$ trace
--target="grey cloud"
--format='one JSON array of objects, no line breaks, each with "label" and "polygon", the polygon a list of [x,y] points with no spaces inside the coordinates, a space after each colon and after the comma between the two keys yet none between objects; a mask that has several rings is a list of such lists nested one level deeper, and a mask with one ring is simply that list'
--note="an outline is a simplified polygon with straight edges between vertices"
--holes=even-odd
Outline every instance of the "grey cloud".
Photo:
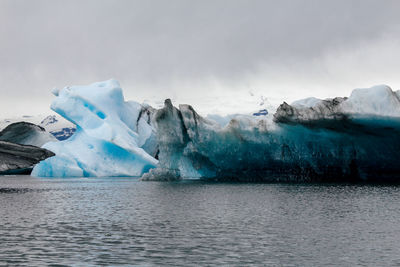
[{"label": "grey cloud", "polygon": [[[4,113],[10,113],[10,102],[24,95],[32,95],[29,108],[41,110],[51,102],[50,89],[56,86],[60,87],[73,84],[84,84],[113,77],[120,80],[128,96],[143,98],[188,95],[211,79],[225,85],[224,93],[234,90],[241,90],[241,84],[253,84],[249,77],[264,75],[272,80],[287,75],[287,79],[299,79],[293,72],[301,73],[310,69],[304,76],[311,80],[319,80],[319,69],[327,53],[346,50],[351,54],[357,47],[386,38],[385,34],[395,35],[399,32],[400,20],[397,13],[400,7],[400,1],[347,0],[323,1],[304,0],[282,1],[237,1],[233,0],[197,1],[153,1],[79,1],[39,0],[35,1],[1,0],[0,5],[0,78],[1,106]],[[14,107],[16,112],[29,111],[25,104],[24,107]],[[295,95],[301,95],[302,88],[293,88],[299,91]],[[336,82],[331,79],[329,86],[334,87]],[[146,88],[141,92],[134,88]]]}]

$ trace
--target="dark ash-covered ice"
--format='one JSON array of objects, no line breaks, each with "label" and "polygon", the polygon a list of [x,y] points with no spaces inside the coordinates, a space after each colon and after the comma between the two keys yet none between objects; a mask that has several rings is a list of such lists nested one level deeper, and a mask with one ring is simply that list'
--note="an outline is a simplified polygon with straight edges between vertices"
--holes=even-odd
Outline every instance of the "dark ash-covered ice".
[{"label": "dark ash-covered ice", "polygon": [[386,86],[379,86],[367,89],[356,89],[349,98],[339,98],[317,101],[308,101],[309,105],[296,104],[292,106],[286,103],[282,104],[272,118],[255,119],[248,116],[238,116],[232,119],[228,125],[224,127],[197,114],[190,105],[180,105],[179,109],[174,107],[170,100],[166,100],[164,108],[156,111],[153,122],[156,128],[159,147],[159,166],[143,176],[142,180],[168,180],[186,178],[211,178],[221,180],[252,181],[331,182],[374,181],[383,182],[400,181],[400,102],[397,93]]},{"label": "dark ash-covered ice", "polygon": [[8,142],[0,141],[0,175],[7,174],[28,174],[32,171],[33,166],[42,160],[55,155],[53,152],[38,147],[27,145],[21,145]]},{"label": "dark ash-covered ice", "polygon": [[52,141],[57,141],[57,139],[51,134],[47,132],[43,127],[27,122],[16,122],[18,123],[13,123],[9,125],[0,132],[0,141],[12,142],[13,143],[25,145],[31,145],[40,147],[46,143]]}]

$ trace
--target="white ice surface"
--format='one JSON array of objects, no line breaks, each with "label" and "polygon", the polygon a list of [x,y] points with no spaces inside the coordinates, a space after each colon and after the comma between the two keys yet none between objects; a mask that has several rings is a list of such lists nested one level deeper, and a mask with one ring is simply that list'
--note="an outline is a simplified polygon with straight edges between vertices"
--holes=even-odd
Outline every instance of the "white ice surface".
[{"label": "white ice surface", "polygon": [[[156,165],[157,161],[140,147],[141,143],[145,142],[145,137],[138,136],[136,124],[140,109],[135,105],[129,102],[125,102],[119,83],[115,80],[95,83],[87,86],[74,86],[54,91],[56,97],[51,106],[53,110],[77,126],[77,131],[72,137],[64,141],[47,143],[43,147],[52,151],[57,155],[37,164],[32,172],[32,176],[45,177],[101,176],[140,176]],[[148,135],[148,126],[139,127]]]},{"label": "white ice surface", "polygon": [[314,97],[310,97],[308,98],[303,99],[295,101],[291,104],[291,105],[295,107],[312,107],[314,106],[322,100]]},{"label": "white ice surface", "polygon": [[400,104],[399,95],[395,92],[388,86],[384,85],[378,85],[370,88],[360,89],[354,89],[348,99],[341,103],[341,110],[345,113],[349,114],[372,115],[382,116],[399,117],[400,115]]}]

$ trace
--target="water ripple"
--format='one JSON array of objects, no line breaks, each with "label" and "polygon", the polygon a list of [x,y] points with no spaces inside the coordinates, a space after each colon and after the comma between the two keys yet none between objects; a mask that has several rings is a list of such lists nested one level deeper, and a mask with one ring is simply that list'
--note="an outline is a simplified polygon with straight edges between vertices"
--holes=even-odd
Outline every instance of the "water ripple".
[{"label": "water ripple", "polygon": [[194,182],[171,183],[141,182],[134,179],[123,178],[97,179],[37,179],[26,176],[12,177],[0,177],[0,265],[37,266],[79,266],[118,265],[160,266],[217,265],[240,266],[250,265],[265,266],[394,266],[400,264],[398,245],[400,231],[400,186],[344,185],[230,184]]}]

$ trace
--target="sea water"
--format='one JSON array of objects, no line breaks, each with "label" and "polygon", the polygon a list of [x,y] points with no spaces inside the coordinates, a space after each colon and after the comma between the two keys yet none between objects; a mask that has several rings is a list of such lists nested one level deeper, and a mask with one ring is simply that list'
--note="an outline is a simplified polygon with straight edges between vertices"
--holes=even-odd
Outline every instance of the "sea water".
[{"label": "sea water", "polygon": [[310,185],[298,184],[267,184],[221,183],[192,181],[170,182],[143,182],[133,178],[108,178],[40,179],[27,176],[2,176],[0,180],[0,265],[37,266],[51,265],[96,266],[100,265],[123,266],[167,266],[219,265],[242,266],[250,265],[283,266],[386,266],[400,265],[400,187],[392,185],[357,185],[335,184]]}]

